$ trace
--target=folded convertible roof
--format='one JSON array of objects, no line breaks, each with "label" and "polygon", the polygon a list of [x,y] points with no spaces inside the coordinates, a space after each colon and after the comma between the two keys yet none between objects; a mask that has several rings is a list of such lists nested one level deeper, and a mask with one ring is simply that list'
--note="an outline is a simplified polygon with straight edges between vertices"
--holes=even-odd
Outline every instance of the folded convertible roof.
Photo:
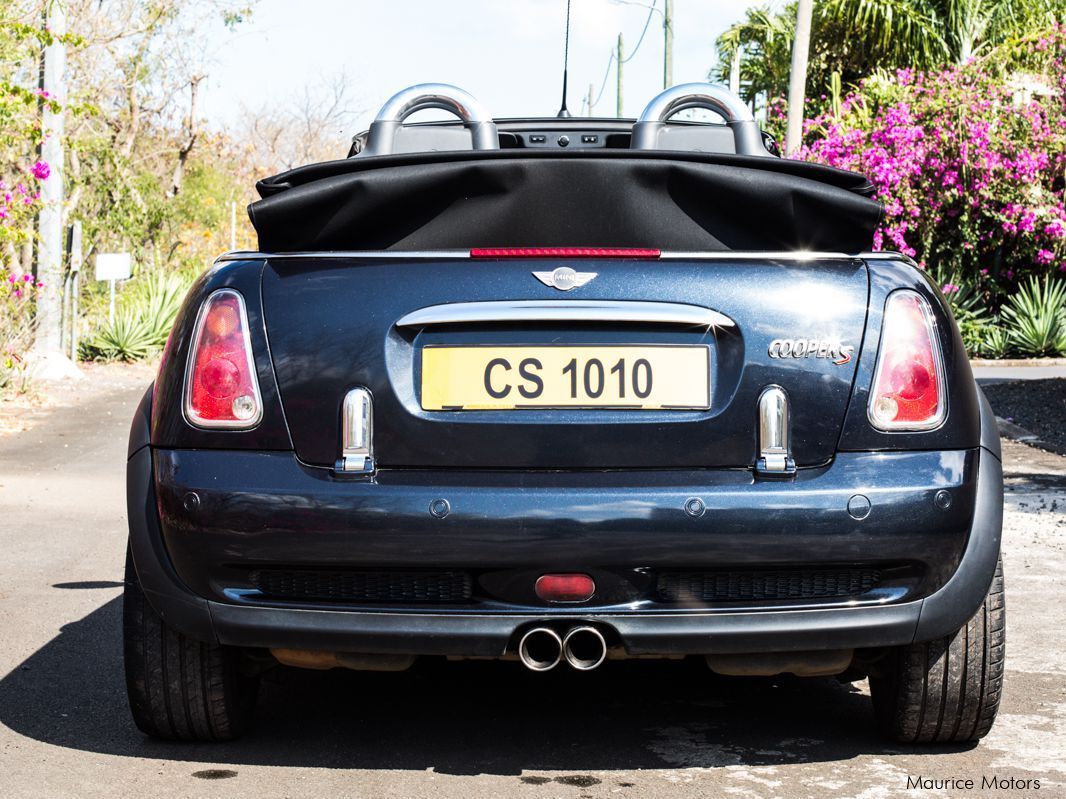
[{"label": "folded convertible roof", "polygon": [[[715,251],[746,250],[814,250],[855,252],[869,248],[882,206],[871,198],[875,188],[861,175],[820,165],[772,157],[744,104],[721,88],[690,83],[659,95],[625,134],[625,123],[553,119],[513,121],[498,126],[470,96],[453,87],[422,85],[396,95],[381,109],[358,156],[300,167],[256,183],[262,199],[248,206],[261,251],[416,250],[571,246]],[[414,111],[443,107],[460,116],[461,125],[404,126],[403,122]],[[724,124],[675,123],[668,120],[676,111],[694,107],[708,108],[726,119]],[[444,149],[426,152],[420,146],[434,144]]]}]

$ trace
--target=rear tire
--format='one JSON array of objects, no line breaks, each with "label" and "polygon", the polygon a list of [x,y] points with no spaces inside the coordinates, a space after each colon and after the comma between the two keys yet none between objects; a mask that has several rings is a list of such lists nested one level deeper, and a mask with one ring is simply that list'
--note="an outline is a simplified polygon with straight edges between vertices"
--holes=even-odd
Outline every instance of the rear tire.
[{"label": "rear tire", "polygon": [[139,584],[131,555],[127,553],[123,609],[124,656],[127,693],[131,711],[137,727],[151,737],[170,740],[209,742],[231,740],[241,735],[250,724],[259,680],[240,674],[241,656],[239,650],[188,638],[169,626],[149,604]]},{"label": "rear tire", "polygon": [[965,626],[950,636],[932,641],[894,648],[869,680],[877,722],[884,734],[898,742],[943,744],[977,741],[988,733],[995,719],[1001,698],[1004,669],[1005,635],[1004,581],[1000,559],[988,593],[981,607]]}]

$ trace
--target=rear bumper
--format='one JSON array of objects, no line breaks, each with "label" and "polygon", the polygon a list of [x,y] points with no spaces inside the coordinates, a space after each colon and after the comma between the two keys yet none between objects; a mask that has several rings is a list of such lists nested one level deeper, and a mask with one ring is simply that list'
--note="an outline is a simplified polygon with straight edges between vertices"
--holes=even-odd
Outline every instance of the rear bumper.
[{"label": "rear bumper", "polygon": [[[321,470],[305,470],[290,454],[152,450],[144,446],[131,454],[128,470],[130,540],[139,579],[153,606],[176,628],[195,638],[248,647],[289,647],[389,653],[500,656],[512,646],[517,632],[548,617],[558,622],[593,621],[633,654],[734,653],[876,647],[936,638],[960,628],[979,606],[989,586],[999,553],[1002,512],[1002,474],[999,460],[988,450],[916,453],[841,453],[831,467],[806,473],[794,483],[753,483],[746,472],[557,475],[467,475],[431,482],[417,473],[382,474],[376,482],[337,481]],[[631,560],[653,567],[700,561],[734,564],[859,560],[874,556],[886,560],[917,560],[927,567],[929,590],[899,602],[828,607],[659,611],[646,607],[446,609],[298,607],[244,599],[219,581],[245,561],[437,566],[480,559],[486,565],[579,569],[592,562]],[[847,513],[848,500],[858,492],[870,497],[873,511],[860,522]],[[686,515],[683,504],[695,495],[710,509],[701,518]],[[444,497],[453,509],[443,520],[428,513],[431,500]],[[935,496],[945,490],[953,497],[948,511],[936,507]],[[200,504],[189,511],[185,499],[196,493]]]}]

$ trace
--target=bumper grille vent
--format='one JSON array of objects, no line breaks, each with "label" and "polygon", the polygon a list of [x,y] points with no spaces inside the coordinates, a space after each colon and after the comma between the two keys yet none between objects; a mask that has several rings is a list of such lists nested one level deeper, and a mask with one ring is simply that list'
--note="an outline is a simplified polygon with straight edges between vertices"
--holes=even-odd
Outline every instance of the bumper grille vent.
[{"label": "bumper grille vent", "polygon": [[469,573],[457,571],[446,572],[332,571],[306,570],[258,570],[251,573],[251,581],[260,592],[269,597],[278,599],[346,602],[419,603],[462,602],[470,599],[472,582]]},{"label": "bumper grille vent", "polygon": [[660,601],[679,603],[694,602],[725,602],[795,600],[851,597],[860,595],[870,590],[880,582],[881,571],[870,568],[844,568],[836,569],[763,570],[716,572],[676,572],[659,574],[657,587]]}]

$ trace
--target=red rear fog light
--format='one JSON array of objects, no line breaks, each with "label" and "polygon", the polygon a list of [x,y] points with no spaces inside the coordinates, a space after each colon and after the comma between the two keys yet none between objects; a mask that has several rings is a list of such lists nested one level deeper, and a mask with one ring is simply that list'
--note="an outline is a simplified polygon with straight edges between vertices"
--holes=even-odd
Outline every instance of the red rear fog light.
[{"label": "red rear fog light", "polygon": [[546,574],[539,577],[535,585],[536,595],[542,600],[552,602],[579,602],[589,600],[595,594],[595,583],[589,575],[573,573],[559,573],[557,574]]}]

